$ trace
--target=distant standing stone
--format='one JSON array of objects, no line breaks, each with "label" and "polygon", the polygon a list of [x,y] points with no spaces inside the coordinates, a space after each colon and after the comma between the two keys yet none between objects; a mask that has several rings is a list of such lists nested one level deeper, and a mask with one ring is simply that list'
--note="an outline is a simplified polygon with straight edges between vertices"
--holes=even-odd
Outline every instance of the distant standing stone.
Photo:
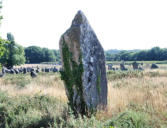
[{"label": "distant standing stone", "polygon": [[104,108],[106,107],[107,103],[107,82],[106,75],[105,60],[104,51],[93,30],[89,24],[84,14],[80,11],[79,10],[73,21],[71,26],[61,37],[59,45],[63,68],[61,72],[61,76],[65,83],[66,88],[66,92],[69,100],[69,103],[74,112],[79,113],[85,115],[88,113],[86,112],[91,113],[92,110],[96,110],[97,106]]},{"label": "distant standing stone", "polygon": [[108,70],[113,70],[113,64],[108,64]]},{"label": "distant standing stone", "polygon": [[155,69],[160,68],[155,64],[154,63],[151,65],[151,69]]},{"label": "distant standing stone", "polygon": [[23,73],[26,74],[27,72],[27,68],[23,68]]},{"label": "distant standing stone", "polygon": [[50,72],[50,69],[49,68],[45,68],[45,72]]},{"label": "distant standing stone", "polygon": [[133,69],[135,70],[140,69],[138,67],[139,63],[137,63],[136,61],[132,63]]},{"label": "distant standing stone", "polygon": [[55,66],[53,69],[53,72],[58,72],[58,70]]},{"label": "distant standing stone", "polygon": [[120,69],[122,70],[126,70],[128,69],[124,67],[126,66],[122,63],[120,65]]},{"label": "distant standing stone", "polygon": [[30,76],[31,74],[32,79],[33,78],[37,77],[37,73],[36,75],[35,71],[31,71]]}]

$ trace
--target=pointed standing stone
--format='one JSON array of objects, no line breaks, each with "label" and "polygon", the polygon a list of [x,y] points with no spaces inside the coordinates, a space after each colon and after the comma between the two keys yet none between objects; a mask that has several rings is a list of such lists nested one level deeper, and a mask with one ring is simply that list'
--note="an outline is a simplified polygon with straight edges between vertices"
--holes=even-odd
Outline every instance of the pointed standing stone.
[{"label": "pointed standing stone", "polygon": [[104,51],[93,30],[89,24],[84,14],[80,11],[79,10],[73,21],[71,26],[61,37],[59,44],[62,63],[63,68],[61,72],[61,76],[64,81],[66,89],[66,91],[70,106],[74,112],[79,113],[83,115],[87,115],[88,113],[92,113],[92,111],[97,109],[97,107],[102,107],[102,108],[106,107],[107,103],[107,82],[106,75],[105,60]]},{"label": "pointed standing stone", "polygon": [[138,65],[139,67],[139,63],[137,63],[136,61],[132,63],[133,68],[134,70],[138,70],[139,69]]}]

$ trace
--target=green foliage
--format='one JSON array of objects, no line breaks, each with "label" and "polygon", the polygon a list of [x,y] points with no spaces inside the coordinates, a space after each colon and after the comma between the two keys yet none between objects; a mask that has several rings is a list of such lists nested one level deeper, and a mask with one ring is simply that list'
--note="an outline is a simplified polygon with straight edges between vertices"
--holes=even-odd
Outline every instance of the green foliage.
[{"label": "green foliage", "polygon": [[61,113],[56,110],[56,108],[61,107],[65,109],[65,108],[64,104],[57,101],[57,99],[46,96],[40,95],[36,95],[32,97],[28,96],[21,96],[13,98],[12,97],[8,97],[4,92],[0,92],[0,101],[0,127],[5,128],[5,127],[14,128],[30,128],[48,127],[54,124],[54,118],[56,121],[57,116],[59,117]]},{"label": "green foliage", "polygon": [[94,128],[94,127],[98,128],[102,128],[105,124],[100,121],[99,121],[94,117],[89,118],[80,116],[79,115],[77,119],[72,113],[68,113],[66,104],[63,103],[52,97],[42,95],[28,96],[8,97],[7,93],[3,92],[0,91],[0,120],[0,127],[5,128],[9,127],[10,128],[37,128],[41,127],[46,128],[86,128]]},{"label": "green foliage", "polygon": [[24,54],[24,50],[23,47],[15,43],[13,35],[12,36],[9,32],[8,34],[8,42],[11,42],[9,43],[5,43],[7,44],[3,47],[5,47],[5,51],[3,55],[0,59],[0,63],[5,66],[9,68],[14,67],[12,66],[17,65],[24,64],[25,60]]},{"label": "green foliage", "polygon": [[1,38],[0,39],[0,59],[2,57],[7,50],[6,47],[10,42]]},{"label": "green foliage", "polygon": [[35,63],[48,62],[52,62],[56,61],[57,56],[56,58],[55,53],[53,50],[51,50],[47,49],[49,48],[42,48],[35,46],[31,46],[26,48],[25,49],[26,63]]},{"label": "green foliage", "polygon": [[[19,93],[17,96],[10,95],[10,87],[7,94],[7,92],[0,91],[0,128],[41,128],[78,128],[166,128],[167,126],[166,119],[167,121],[167,115],[166,111],[157,111],[153,108],[152,104],[148,104],[147,102],[142,104],[137,101],[132,101],[127,104],[125,111],[120,109],[120,112],[113,110],[111,113],[107,111],[102,111],[96,115],[91,115],[93,116],[89,117],[78,115],[77,119],[73,112],[68,110],[68,105],[63,101],[58,100],[57,97],[53,97],[46,95],[41,95],[40,92],[35,94],[23,95]],[[23,76],[26,78],[23,78],[20,74],[14,75],[8,75],[8,74],[4,77],[0,79],[3,85],[9,86],[13,88],[12,84],[16,84],[19,83],[19,79],[25,82],[25,80],[30,79],[34,86],[46,85],[47,86],[53,86],[53,83],[47,83],[54,79],[54,83],[59,80],[60,82],[60,74],[57,74],[56,78],[50,77],[56,74],[50,73],[46,76],[49,80],[45,82],[41,79],[31,79],[29,74]],[[124,87],[128,85],[123,80],[118,80]],[[166,72],[163,73],[159,72],[155,75],[166,75]],[[43,76],[47,74],[44,73],[39,73],[39,76]],[[155,71],[151,71],[144,75],[153,74],[151,73]],[[14,87],[17,93],[20,89]],[[159,87],[160,83],[155,86]],[[138,87],[139,83],[134,88]],[[150,90],[155,89],[151,87]],[[114,83],[118,83],[115,80]],[[143,87],[142,90],[146,90]],[[166,93],[164,95],[166,98]],[[114,74],[114,72],[111,73]],[[161,85],[164,86],[164,84]],[[148,88],[148,86],[145,87]],[[111,93],[112,96],[112,90]],[[107,74],[110,75],[112,74]],[[25,91],[28,89],[24,90]]]},{"label": "green foliage", "polygon": [[167,60],[167,50],[166,48],[162,48],[162,49],[158,47],[153,47],[152,49],[148,50],[143,50],[137,51],[139,50],[134,51],[136,50],[132,51],[125,51],[125,50],[118,52],[115,54],[111,54],[111,52],[106,52],[106,60],[109,61],[122,61],[120,60],[129,61],[150,61],[157,60],[161,61],[163,60]]},{"label": "green foliage", "polygon": [[42,51],[43,58],[43,62],[52,62],[56,61],[56,58],[53,51],[48,49],[49,48],[43,48]]},{"label": "green foliage", "polygon": [[[63,61],[64,66],[63,71],[59,72],[61,73],[61,79],[64,80],[66,88],[68,92],[68,95],[69,105],[76,115],[77,114],[86,115],[88,116],[88,109],[84,100],[83,95],[82,79],[83,67],[81,59],[81,54],[79,60],[79,65],[74,61],[73,60],[72,54],[69,50],[67,45],[63,39],[62,51]],[[74,95],[74,90],[75,88],[79,96],[78,96],[80,99],[80,103],[79,105],[77,104],[75,99],[73,99]],[[77,109],[80,108],[80,110]]]},{"label": "green foliage", "polygon": [[61,62],[60,51],[58,50],[52,50],[56,58],[56,61],[60,63]]},{"label": "green foliage", "polygon": [[146,114],[142,112],[138,112],[130,110],[125,112],[124,112],[119,115],[116,119],[112,119],[114,120],[110,122],[110,124],[115,126],[117,128],[152,128],[151,124],[150,126],[149,123],[149,116]]},{"label": "green foliage", "polygon": [[31,46],[26,48],[25,49],[26,63],[38,63],[42,62],[42,49],[39,47],[35,46]]},{"label": "green foliage", "polygon": [[[118,115],[112,117],[112,118],[105,120],[99,120],[94,116],[92,116],[88,118],[84,116],[80,116],[80,114],[77,119],[72,113],[67,111],[67,105],[61,102],[54,97],[50,97],[46,95],[41,95],[37,94],[33,96],[23,96],[25,95],[15,97],[11,97],[5,92],[0,91],[0,127],[3,128],[37,128],[41,127],[48,128],[46,127],[53,128],[154,128],[161,127],[160,121],[156,121],[156,119],[152,118],[148,114],[143,112],[130,109],[118,114]],[[166,127],[165,123],[163,127]]]},{"label": "green foliage", "polygon": [[28,76],[26,75],[19,74],[15,75],[9,74],[8,75],[7,74],[5,78],[4,76],[3,82],[4,80],[4,84],[8,84],[15,85],[19,88],[22,88],[29,84],[31,82],[31,78],[29,74]]},{"label": "green foliage", "polygon": [[[74,115],[70,114],[67,120],[65,120],[61,118],[59,119],[60,123],[56,122],[54,122],[54,128],[105,128],[104,125],[104,123],[98,120],[93,116],[89,118],[88,118],[84,116],[82,117],[83,116],[78,116],[78,117],[77,119]],[[105,127],[108,128],[110,127]]]},{"label": "green foliage", "polygon": [[100,86],[101,79],[101,75],[100,72],[97,76],[97,88],[99,95],[101,91],[101,87],[100,89],[101,85]]},{"label": "green foliage", "polygon": [[5,53],[6,52],[7,52],[6,46],[9,45],[10,42],[6,40],[0,38],[0,70],[2,67],[1,63],[3,63],[1,61],[2,57]]}]

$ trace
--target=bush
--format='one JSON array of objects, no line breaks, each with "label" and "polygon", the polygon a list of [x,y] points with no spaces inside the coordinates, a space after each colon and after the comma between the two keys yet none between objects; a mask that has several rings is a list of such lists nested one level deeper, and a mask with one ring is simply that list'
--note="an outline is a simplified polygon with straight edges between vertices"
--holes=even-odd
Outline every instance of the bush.
[{"label": "bush", "polygon": [[149,125],[149,116],[146,114],[142,112],[138,112],[130,110],[125,112],[124,112],[120,114],[117,118],[112,120],[113,121],[111,121],[108,123],[117,127],[115,128],[151,128],[153,127]]},{"label": "bush", "polygon": [[32,97],[28,96],[20,96],[12,98],[13,97],[8,97],[4,92],[0,92],[0,102],[0,127],[5,128],[9,127],[10,128],[30,128],[49,127],[49,125],[53,125],[54,121],[54,118],[56,118],[62,115],[62,109],[65,109],[65,104],[62,103],[55,98],[47,97],[49,96],[40,95],[36,95]]}]

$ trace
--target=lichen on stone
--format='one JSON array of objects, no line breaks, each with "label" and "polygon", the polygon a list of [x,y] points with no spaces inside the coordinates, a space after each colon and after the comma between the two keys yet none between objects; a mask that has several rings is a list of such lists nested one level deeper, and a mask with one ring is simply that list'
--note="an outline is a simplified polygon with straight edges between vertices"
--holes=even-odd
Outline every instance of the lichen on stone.
[{"label": "lichen on stone", "polygon": [[[81,62],[82,57],[80,53],[79,62],[79,64],[78,64],[73,60],[73,56],[71,52],[70,52],[68,47],[66,43],[65,42],[64,37],[63,39],[62,54],[64,67],[62,71],[60,71],[61,75],[61,79],[64,80],[65,84],[68,94],[69,105],[74,112],[76,114],[81,113],[79,114],[86,115],[88,114],[87,107],[84,100],[83,94],[82,77],[83,69],[82,60]],[[78,105],[76,102],[73,97],[74,97],[74,90],[78,91],[77,92],[77,96],[76,98],[80,97],[80,102]],[[79,108],[81,109],[78,109]]]}]

